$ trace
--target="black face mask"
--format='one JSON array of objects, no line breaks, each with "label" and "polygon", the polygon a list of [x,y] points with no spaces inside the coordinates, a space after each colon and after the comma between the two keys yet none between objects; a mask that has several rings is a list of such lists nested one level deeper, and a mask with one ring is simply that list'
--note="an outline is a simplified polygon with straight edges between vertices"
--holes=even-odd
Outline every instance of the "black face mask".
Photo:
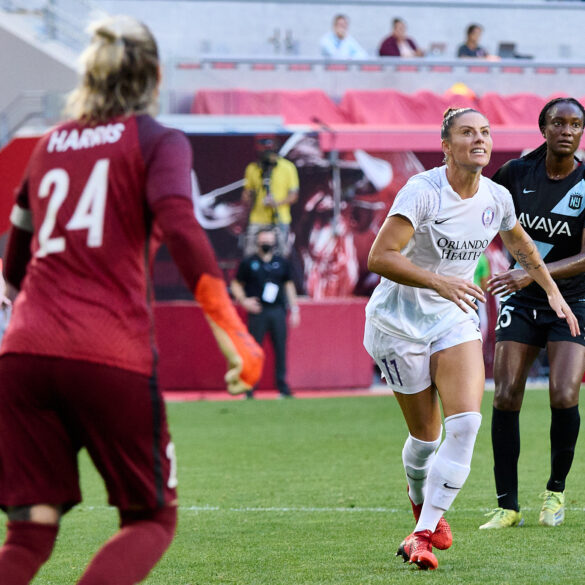
[{"label": "black face mask", "polygon": [[260,248],[263,253],[268,253],[273,251],[274,247],[273,245],[269,244],[262,244],[261,243]]},{"label": "black face mask", "polygon": [[271,170],[277,163],[276,157],[276,153],[271,151],[267,151],[262,153],[260,157],[260,162],[261,166],[264,171]]}]

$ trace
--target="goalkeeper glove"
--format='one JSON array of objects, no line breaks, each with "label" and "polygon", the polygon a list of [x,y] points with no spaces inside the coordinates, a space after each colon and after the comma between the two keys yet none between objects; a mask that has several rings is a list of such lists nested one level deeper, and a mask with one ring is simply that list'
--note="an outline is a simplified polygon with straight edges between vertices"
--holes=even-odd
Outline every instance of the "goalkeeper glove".
[{"label": "goalkeeper glove", "polygon": [[226,382],[228,392],[235,395],[245,392],[253,388],[261,377],[264,360],[264,352],[247,330],[237,313],[229,296],[224,280],[204,273],[196,285],[195,298],[200,304],[220,349],[228,362],[228,370],[224,378]]}]

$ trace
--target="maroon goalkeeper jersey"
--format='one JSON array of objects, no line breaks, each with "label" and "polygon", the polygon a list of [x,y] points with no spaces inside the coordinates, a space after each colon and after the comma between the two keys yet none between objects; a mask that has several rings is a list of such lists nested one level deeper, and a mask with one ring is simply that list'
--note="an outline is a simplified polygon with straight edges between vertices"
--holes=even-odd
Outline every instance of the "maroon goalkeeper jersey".
[{"label": "maroon goalkeeper jersey", "polygon": [[11,217],[16,229],[33,229],[31,253],[20,293],[16,300],[10,325],[3,339],[1,353],[27,353],[93,361],[146,374],[152,373],[156,353],[150,304],[149,255],[148,245],[156,207],[162,198],[191,199],[191,149],[185,136],[177,130],[166,128],[147,115],[118,118],[97,126],[83,126],[77,120],[60,125],[42,137],[33,153]]}]

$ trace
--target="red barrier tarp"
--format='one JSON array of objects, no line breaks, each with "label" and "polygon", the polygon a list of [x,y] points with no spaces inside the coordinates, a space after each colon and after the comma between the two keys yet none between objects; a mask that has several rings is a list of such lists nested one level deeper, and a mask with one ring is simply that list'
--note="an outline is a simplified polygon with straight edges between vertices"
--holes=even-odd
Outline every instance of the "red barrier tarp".
[{"label": "red barrier tarp", "polygon": [[197,92],[190,111],[195,114],[236,115],[281,115],[287,124],[310,124],[314,116],[328,124],[345,122],[344,117],[335,103],[322,90],[288,91],[253,91],[236,89],[230,90],[208,90],[204,89]]}]

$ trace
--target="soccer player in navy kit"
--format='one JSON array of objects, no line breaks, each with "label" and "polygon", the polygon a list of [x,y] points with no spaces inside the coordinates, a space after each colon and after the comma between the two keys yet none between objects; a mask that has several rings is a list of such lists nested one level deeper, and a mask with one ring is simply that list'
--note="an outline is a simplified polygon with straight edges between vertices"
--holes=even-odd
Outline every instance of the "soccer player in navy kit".
[{"label": "soccer player in navy kit", "polygon": [[[549,389],[551,416],[550,436],[551,450],[551,471],[544,493],[539,523],[546,526],[558,526],[563,522],[565,481],[571,467],[580,424],[578,402],[580,385],[585,371],[585,337],[572,337],[566,323],[551,311],[544,293],[523,270],[516,268],[494,276],[489,283],[491,292],[503,295],[497,324],[494,372],[495,389],[492,419],[492,436],[495,478],[498,503],[491,520],[479,527],[485,529],[512,527],[523,523],[518,500],[518,484],[517,467],[520,449],[519,416],[529,369],[542,348],[546,347],[550,366]],[[585,109],[576,99],[559,98],[546,103],[539,116],[539,127],[546,143],[519,159],[511,160],[495,173],[493,180],[511,191],[519,221],[536,244],[552,276],[579,321],[582,331],[585,325],[585,166],[574,156],[584,131]]]},{"label": "soccer player in navy kit", "polygon": [[[416,523],[415,530],[401,544],[397,554],[424,569],[435,569],[439,566],[432,547],[447,549],[453,540],[450,529],[443,517],[468,477],[475,440],[481,421],[480,409],[485,380],[480,332],[474,300],[485,301],[481,288],[473,283],[473,275],[480,255],[498,232],[506,246],[528,272],[546,291],[552,308],[559,318],[567,318],[572,334],[578,335],[577,321],[545,267],[534,244],[516,219],[510,192],[480,174],[491,158],[492,142],[488,120],[474,109],[447,109],[440,134],[446,165],[413,176],[399,193],[370,251],[368,267],[383,277],[367,305],[364,344],[394,391],[410,432],[401,454]],[[444,412],[445,440],[441,443],[442,432],[440,403]]]},{"label": "soccer player in navy kit", "polygon": [[77,452],[85,446],[105,482],[111,504],[119,509],[120,530],[99,550],[79,580],[79,585],[131,585],[143,580],[173,540],[176,522],[176,463],[161,393],[157,384],[149,264],[152,229],[156,223],[193,294],[200,303],[230,367],[225,380],[231,393],[244,392],[256,383],[262,370],[263,354],[235,312],[206,235],[195,219],[191,199],[192,152],[184,134],[162,126],[151,117],[158,93],[159,65],[157,45],[148,28],[130,17],[117,16],[95,24],[90,45],[82,56],[84,75],[68,106],[73,119],[46,133],[35,147],[11,215],[12,226],[4,266],[5,280],[20,290],[0,352],[0,505],[8,514],[6,541],[0,549],[0,584],[27,585],[51,554],[62,515],[81,500],[77,464]]}]

